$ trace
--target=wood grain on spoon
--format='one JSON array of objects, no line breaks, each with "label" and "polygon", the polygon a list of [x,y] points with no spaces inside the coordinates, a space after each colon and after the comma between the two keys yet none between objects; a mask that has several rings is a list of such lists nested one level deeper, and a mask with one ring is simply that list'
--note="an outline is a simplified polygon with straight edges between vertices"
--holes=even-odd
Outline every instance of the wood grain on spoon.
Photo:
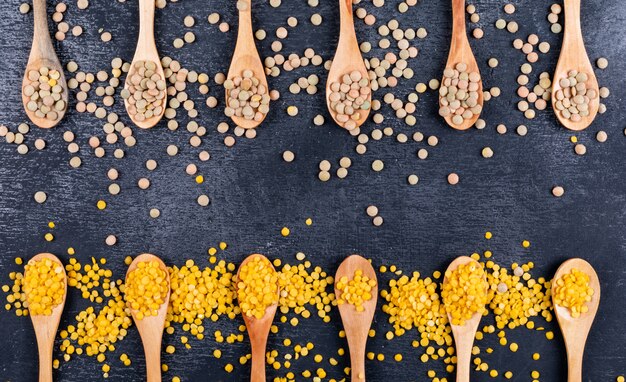
[{"label": "wood grain on spoon", "polygon": [[[270,94],[263,64],[255,44],[252,23],[252,5],[251,0],[238,0],[237,2],[241,5],[239,11],[239,21],[237,40],[227,77],[229,79],[238,76],[242,76],[244,70],[251,70],[254,75]],[[251,120],[236,116],[231,117],[232,121],[239,126],[245,129],[250,129],[258,127],[263,121],[267,114],[263,114],[261,120]],[[226,100],[228,97],[228,91],[226,91]]]},{"label": "wood grain on spoon", "polygon": [[60,265],[63,270],[63,274],[65,281],[65,288],[63,300],[60,304],[53,308],[51,316],[39,315],[31,315],[31,319],[35,332],[37,341],[39,356],[39,382],[52,382],[52,374],[53,350],[54,342],[66,300],[67,294],[67,277],[62,263],[57,257],[49,253],[42,253],[33,257],[31,261],[39,261],[44,259],[48,259]]},{"label": "wood grain on spoon", "polygon": [[[137,44],[134,56],[131,64],[131,68],[127,76],[132,75],[136,63],[140,61],[153,61],[156,65],[156,71],[165,81],[164,73],[159,55],[156,46],[154,35],[154,27],[155,5],[154,0],[139,0],[139,18],[140,26]],[[167,92],[166,92],[161,113],[153,116],[142,121],[137,120],[133,115],[129,115],[134,124],[141,128],[150,128],[154,126],[160,121],[164,114],[167,103]],[[130,104],[125,99],[125,105],[127,112]]]},{"label": "wood grain on spoon", "polygon": [[167,310],[168,309],[170,294],[170,284],[169,273],[165,265],[160,258],[151,254],[141,254],[135,258],[129,267],[126,276],[127,284],[129,274],[137,268],[137,264],[141,262],[150,262],[155,261],[159,263],[159,267],[167,274],[168,291],[163,304],[159,307],[157,316],[146,316],[141,319],[137,319],[137,310],[130,309],[132,316],[141,338],[145,354],[147,378],[147,382],[161,382],[161,345]]},{"label": "wood grain on spoon", "polygon": [[[472,315],[471,319],[465,321],[464,325],[453,325],[450,313],[448,311],[448,317],[454,337],[457,359],[456,382],[470,382],[470,376],[472,349],[475,336],[482,317],[481,313],[477,312]],[[471,263],[475,263],[478,267],[482,267],[478,262],[467,256],[460,256],[451,263],[447,269],[446,274],[450,271],[456,270],[459,266]],[[444,285],[448,281],[447,277],[444,277]]]},{"label": "wood grain on spoon", "polygon": [[[363,60],[356,35],[354,24],[352,4],[352,0],[339,0],[340,24],[340,30],[339,39],[335,55],[330,68],[326,85],[326,98],[327,106],[332,118],[338,125],[343,127],[343,124],[337,120],[337,113],[331,108],[330,93],[331,95],[330,85],[335,82],[341,83],[341,79],[343,75],[356,71],[360,72],[363,78],[369,78],[368,73]],[[361,118],[356,123],[356,127],[361,126],[367,119],[371,109],[360,110]],[[371,90],[366,101],[371,102]]]},{"label": "wood grain on spoon", "polygon": [[[598,276],[592,266],[584,260],[576,258],[565,261],[559,268],[554,277],[552,284],[552,291],[554,310],[564,339],[567,352],[568,366],[568,382],[582,382],[582,367],[585,344],[594,319],[598,310],[600,298],[600,285]],[[555,304],[554,300],[556,285],[556,280],[560,279],[564,274],[570,273],[573,268],[580,270],[589,276],[589,285],[594,291],[591,301],[587,303],[588,311],[577,318],[572,317],[568,308]]]},{"label": "wood grain on spoon", "polygon": [[[265,356],[267,343],[270,330],[277,309],[278,303],[269,306],[265,309],[265,313],[262,318],[250,317],[242,311],[242,315],[250,338],[252,357],[251,376],[251,382],[266,382],[265,366],[266,362]],[[276,272],[270,261],[262,255],[258,254],[252,254],[243,261],[238,270],[237,276],[239,280],[240,271],[244,265],[255,258],[260,257],[266,260],[273,271]],[[277,285],[277,294],[280,292]]]},{"label": "wood grain on spoon", "polygon": [[[351,380],[354,382],[360,381],[361,382],[365,381],[365,359],[366,343],[375,312],[377,302],[378,288],[378,284],[372,291],[372,298],[363,304],[364,311],[358,312],[354,305],[348,303],[340,304],[338,306],[349,347],[351,367]],[[335,283],[344,276],[351,280],[354,276],[355,271],[359,270],[370,279],[377,281],[376,273],[371,264],[368,260],[358,255],[351,255],[342,262],[337,271],[335,278]],[[335,294],[338,298],[341,293],[335,287]]]},{"label": "wood grain on spoon", "polygon": [[[452,34],[449,53],[446,68],[453,68],[459,63],[467,64],[467,73],[475,72],[480,73],[477,63],[468,40],[466,28],[465,11],[465,0],[452,0],[452,11],[453,21]],[[480,113],[474,114],[472,118],[466,119],[460,124],[453,124],[451,115],[444,118],[448,125],[453,128],[459,130],[465,130],[470,128],[478,120]],[[478,99],[477,104],[482,107],[484,103],[482,77],[479,82],[478,95]],[[441,87],[444,81],[442,79]]]},{"label": "wood grain on spoon", "polygon": [[[50,128],[56,126],[62,119],[67,109],[68,101],[68,89],[63,69],[56,54],[50,37],[47,20],[47,15],[46,0],[33,0],[34,25],[33,40],[28,62],[23,79],[22,90],[22,101],[27,115],[32,122],[39,127],[44,128]],[[27,107],[28,98],[23,93],[23,89],[29,82],[27,73],[31,70],[37,70],[43,66],[56,70],[61,74],[58,83],[62,88],[61,98],[65,103],[65,108],[57,113],[57,118],[53,120],[36,116],[34,112],[29,111]]]},{"label": "wood grain on spoon", "polygon": [[564,19],[565,23],[563,37],[562,46],[559,59],[554,74],[552,84],[552,106],[559,121],[562,125],[571,130],[578,131],[586,129],[594,121],[599,109],[599,97],[597,96],[589,101],[589,115],[581,118],[581,121],[575,122],[562,116],[560,111],[556,109],[555,104],[557,100],[555,93],[562,89],[559,80],[563,78],[567,78],[569,72],[572,70],[587,74],[588,80],[586,81],[587,89],[594,89],[599,96],[599,86],[591,63],[588,57],[585,47],[581,29],[580,14],[581,0],[564,0]]}]

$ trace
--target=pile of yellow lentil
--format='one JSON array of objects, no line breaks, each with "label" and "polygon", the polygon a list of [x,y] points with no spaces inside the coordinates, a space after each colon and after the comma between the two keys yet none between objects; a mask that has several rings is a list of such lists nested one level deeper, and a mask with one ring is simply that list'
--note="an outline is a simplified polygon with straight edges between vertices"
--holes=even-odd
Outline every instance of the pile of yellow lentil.
[{"label": "pile of yellow lentil", "polygon": [[264,316],[267,308],[272,305],[277,304],[279,299],[278,286],[278,276],[271,263],[265,257],[259,256],[255,256],[247,262],[242,265],[238,273],[236,281],[237,291],[237,296],[242,312],[248,317],[253,317],[259,319]]},{"label": "pile of yellow lentil", "polygon": [[50,316],[54,308],[63,302],[65,295],[65,276],[62,265],[50,259],[45,258],[38,260],[31,260],[26,265],[23,279],[21,284],[24,294],[25,302],[23,306],[28,309],[31,315],[37,315]]},{"label": "pile of yellow lentil", "polygon": [[446,309],[451,319],[453,325],[463,326],[467,320],[471,319],[473,315],[477,313],[482,315],[486,310],[485,305],[488,300],[488,286],[482,266],[474,262],[465,264],[461,264],[455,269],[446,271],[441,295]]},{"label": "pile of yellow lentil", "polygon": [[170,288],[168,283],[167,270],[161,269],[159,261],[152,260],[138,262],[135,269],[128,274],[124,290],[125,298],[132,310],[136,312],[135,315],[140,320],[146,317],[153,316],[157,316],[160,308],[166,301]]},{"label": "pile of yellow lentil", "polygon": [[556,305],[568,308],[572,317],[577,318],[588,311],[587,303],[591,301],[595,290],[589,286],[590,276],[579,269],[573,268],[571,271],[555,281],[556,285],[554,299]]},{"label": "pile of yellow lentil", "polygon": [[352,278],[350,279],[346,276],[344,276],[336,282],[336,289],[341,292],[337,297],[337,305],[349,304],[354,306],[357,312],[361,312],[365,310],[363,304],[372,299],[372,292],[377,285],[376,280],[370,278],[366,275],[364,275],[362,270],[356,270]]},{"label": "pile of yellow lentil", "polygon": [[[211,351],[215,359],[222,359],[222,351],[217,345],[224,343],[232,345],[245,341],[245,326],[240,324],[235,332],[227,333],[217,330],[208,337],[206,318],[215,323],[221,318],[238,321],[241,312],[237,300],[241,289],[235,273],[236,265],[217,258],[218,252],[227,248],[226,242],[208,250],[210,266],[201,267],[192,260],[185,261],[184,265],[168,267],[171,294],[166,321],[166,333],[173,336],[178,328],[198,340],[211,339],[217,344]],[[74,248],[68,248],[69,260],[65,266],[68,277],[68,286],[76,289],[82,298],[94,303],[74,316],[74,322],[62,328],[59,335],[62,340],[59,348],[66,363],[74,356],[85,354],[96,358],[105,377],[109,374],[117,344],[125,338],[133,324],[123,296],[130,291],[121,279],[114,279],[112,271],[106,268],[106,260],[91,258],[90,263],[82,264],[75,258]],[[534,263],[512,264],[509,269],[492,261],[493,254],[487,250],[481,254],[475,253],[470,256],[480,263],[487,281],[483,286],[489,290],[482,298],[493,317],[493,323],[484,323],[477,334],[473,362],[476,370],[494,377],[500,375],[511,380],[514,376],[512,370],[499,370],[484,359],[496,350],[490,347],[482,348],[481,341],[494,334],[499,344],[515,354],[521,347],[508,339],[506,332],[522,326],[529,330],[544,331],[547,339],[552,340],[555,335],[536,320],[551,322],[553,318],[550,292],[551,282],[542,277],[535,279],[531,274]],[[380,291],[383,302],[380,307],[392,328],[383,335],[389,342],[415,330],[418,337],[412,341],[413,347],[422,349],[419,359],[423,362],[436,362],[444,366],[445,373],[454,373],[455,366],[454,344],[442,296],[451,292],[441,289],[442,273],[437,271],[427,278],[416,272],[406,275],[394,265],[380,265],[378,271],[381,276],[390,275],[387,288]],[[312,319],[312,309],[322,322],[331,323],[331,309],[342,301],[331,292],[335,280],[319,267],[314,267],[300,251],[296,256],[297,264],[284,264],[276,258],[272,264],[281,270],[270,272],[271,264],[259,257],[249,263],[239,275],[255,274],[252,286],[266,279],[276,288],[262,289],[257,302],[278,303],[280,316],[270,330],[275,334],[279,332],[281,324],[300,325],[299,319]],[[300,372],[301,377],[337,381],[349,374],[349,368],[333,372],[322,365],[327,362],[330,367],[339,365],[339,361],[331,356],[313,352],[316,346],[313,342],[301,343],[286,336],[281,343],[289,350],[269,349],[266,358],[267,363],[277,374],[285,368],[285,374],[274,381],[293,381],[300,377],[290,370],[296,360],[312,355],[319,368]],[[2,290],[7,293],[6,310],[14,310],[18,316],[28,315],[23,288],[24,274],[12,271],[9,275],[13,285],[3,285]],[[352,279],[337,280],[337,289],[365,291],[376,283],[356,271]],[[462,280],[482,277],[476,269],[468,267],[457,269]],[[447,377],[430,368],[425,375],[432,381],[448,381]],[[369,352],[365,355],[369,360],[383,362],[386,354]],[[255,304],[248,310],[256,317],[265,311],[264,304]],[[133,362],[125,352],[117,356],[121,365],[129,366]],[[357,306],[368,298],[362,295],[345,300]],[[191,348],[190,338],[184,335],[177,338],[185,349]],[[177,346],[167,339],[165,353],[176,353]],[[236,362],[224,362],[224,371],[233,372]],[[250,354],[243,354],[237,364],[244,365],[250,361]],[[395,362],[403,361],[403,354],[397,353],[392,355]],[[347,354],[347,349],[339,348],[336,353],[341,357]],[[534,369],[530,375],[536,380],[541,373]],[[532,358],[537,361],[541,354],[533,352]],[[129,266],[133,258],[126,257],[125,262]],[[242,300],[249,299],[252,294],[242,295]],[[370,336],[377,336],[376,330],[370,330]],[[170,371],[164,362],[163,371]],[[329,378],[330,372],[339,378]],[[57,359],[54,367],[60,367]]]}]

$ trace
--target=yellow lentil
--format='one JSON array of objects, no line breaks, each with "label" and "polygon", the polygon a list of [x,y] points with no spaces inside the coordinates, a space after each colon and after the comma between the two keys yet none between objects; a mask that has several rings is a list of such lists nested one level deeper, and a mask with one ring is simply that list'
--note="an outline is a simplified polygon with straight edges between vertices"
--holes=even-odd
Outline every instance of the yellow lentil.
[{"label": "yellow lentil", "polygon": [[441,294],[447,311],[452,319],[452,324],[461,326],[476,313],[481,314],[485,313],[485,305],[488,301],[488,296],[487,291],[489,287],[485,278],[485,273],[483,267],[473,262],[459,265],[456,270],[446,271],[446,275],[447,282],[444,282]]},{"label": "yellow lentil", "polygon": [[125,298],[128,303],[130,308],[136,311],[136,318],[141,319],[147,316],[156,316],[161,305],[165,302],[169,289],[166,270],[161,268],[159,261],[143,261],[136,264],[137,268],[132,271],[128,274],[125,290]]},{"label": "yellow lentil", "polygon": [[360,312],[364,311],[363,304],[372,299],[372,291],[376,285],[376,280],[372,279],[365,275],[364,275],[362,270],[355,270],[352,280],[345,276],[336,282],[336,289],[341,292],[339,296],[337,296],[337,304],[341,305],[347,303],[355,306],[356,311]]},{"label": "yellow lentil", "polygon": [[279,298],[278,291],[278,276],[271,264],[265,257],[259,256],[255,256],[241,266],[237,279],[237,296],[242,312],[250,317],[262,318],[268,306],[278,303]]},{"label": "yellow lentil", "polygon": [[576,318],[588,311],[586,303],[591,301],[594,291],[589,284],[590,276],[574,267],[571,271],[555,281],[556,284],[555,295],[553,296],[555,304],[561,306],[568,308],[573,318]]},{"label": "yellow lentil", "polygon": [[28,309],[31,315],[41,315],[48,316],[52,314],[52,310],[62,302],[65,294],[65,275],[63,271],[63,266],[50,259],[42,258],[42,259],[29,261],[25,268],[23,284],[23,288]]}]

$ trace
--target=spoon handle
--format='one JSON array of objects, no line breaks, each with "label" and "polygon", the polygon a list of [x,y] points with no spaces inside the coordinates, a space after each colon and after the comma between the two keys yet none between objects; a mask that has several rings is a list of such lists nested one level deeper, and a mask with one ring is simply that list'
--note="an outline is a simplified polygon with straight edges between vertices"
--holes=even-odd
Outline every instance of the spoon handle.
[{"label": "spoon handle", "polygon": [[258,335],[250,337],[251,345],[252,358],[251,375],[251,382],[266,382],[265,365],[265,355],[267,340],[267,335]]},{"label": "spoon handle", "polygon": [[[161,374],[161,350],[162,334],[163,330],[161,325],[153,325],[152,322],[144,321],[138,327],[142,341],[145,356],[146,368],[147,382],[161,382],[162,379]],[[155,318],[147,318],[151,320]]]},{"label": "spoon handle", "polygon": [[147,382],[161,382],[161,363],[160,359],[161,347],[161,342],[159,338],[159,341],[150,341],[150,344],[144,343],[144,349],[146,364],[146,368]]},{"label": "spoon handle", "polygon": [[33,39],[31,52],[31,56],[47,58],[55,57],[48,27],[47,16],[47,0],[34,0],[33,3],[34,25],[33,32]]},{"label": "spoon handle", "polygon": [[461,336],[455,336],[456,349],[457,355],[457,363],[456,382],[469,382],[470,380],[471,350],[472,351],[474,336],[463,335]]},{"label": "spoon handle", "polygon": [[339,0],[340,20],[340,33],[339,42],[338,46],[358,47],[358,43],[355,30],[354,23],[352,3],[352,0]]},{"label": "spoon handle", "polygon": [[367,333],[363,336],[347,335],[350,355],[351,382],[365,382],[366,379],[365,374],[365,353],[366,349]]},{"label": "spoon handle", "polygon": [[467,41],[466,23],[465,14],[465,0],[452,0],[452,10],[453,26],[452,33],[453,45],[456,41],[457,44]]},{"label": "spoon handle", "polygon": [[569,46],[570,43],[576,41],[582,41],[582,37],[580,17],[581,0],[564,0],[564,26],[563,45],[564,47]]},{"label": "spoon handle", "polygon": [[46,338],[40,338],[44,336],[37,336],[38,349],[39,355],[39,382],[53,382],[52,373],[52,358],[53,344],[54,336],[52,339]]},{"label": "spoon handle", "polygon": [[237,42],[235,50],[243,53],[241,54],[251,54],[257,51],[254,40],[254,36],[252,26],[252,4],[251,0],[239,0],[237,4],[240,4],[238,23],[239,21],[238,30]]},{"label": "spoon handle", "polygon": [[155,1],[151,0],[139,0],[139,16],[140,24],[137,48],[137,52],[142,51],[156,51],[156,46],[154,36]]},{"label": "spoon handle", "polygon": [[582,369],[585,341],[571,341],[571,343],[567,344],[568,373],[568,382],[582,382]]}]

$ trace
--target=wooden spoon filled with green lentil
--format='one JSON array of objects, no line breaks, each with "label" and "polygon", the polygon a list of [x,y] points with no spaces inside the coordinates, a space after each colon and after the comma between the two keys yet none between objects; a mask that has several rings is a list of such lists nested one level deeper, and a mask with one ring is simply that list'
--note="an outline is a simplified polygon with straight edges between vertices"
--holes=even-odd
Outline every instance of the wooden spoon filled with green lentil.
[{"label": "wooden spoon filled with green lentil", "polygon": [[565,21],[562,48],[552,82],[552,105],[558,119],[562,125],[571,130],[578,131],[586,129],[594,120],[598,112],[600,104],[599,86],[590,61],[586,52],[581,29],[580,16],[580,0],[564,0]]},{"label": "wooden spoon filled with green lentil", "polygon": [[336,123],[347,130],[354,130],[363,124],[369,115],[371,107],[371,95],[372,91],[367,71],[360,50],[354,26],[352,6],[352,0],[339,0],[340,26],[340,32],[338,44],[329,72],[326,87],[326,99],[329,112]]},{"label": "wooden spoon filled with green lentil", "polygon": [[256,128],[265,118],[269,110],[270,96],[264,67],[256,47],[252,27],[252,5],[251,0],[237,0],[237,6],[239,17],[238,37],[226,81],[224,83],[226,99],[225,115],[229,117],[240,127],[246,129]]},{"label": "wooden spoon filled with green lentil", "polygon": [[439,90],[439,113],[452,128],[459,130],[469,129],[478,119],[482,111],[483,101],[483,88],[479,69],[468,40],[465,19],[465,0],[452,0],[452,6],[453,22],[451,44],[448,59]]},{"label": "wooden spoon filled with green lentil", "polygon": [[125,86],[121,94],[124,100],[127,111],[132,121],[140,128],[151,128],[159,122],[164,114],[166,107],[167,95],[166,91],[167,85],[165,81],[164,73],[154,39],[154,22],[155,2],[150,0],[139,0],[139,13],[140,25],[138,41],[134,57],[125,82]]},{"label": "wooden spoon filled with green lentil", "polygon": [[66,112],[68,103],[68,91],[63,69],[55,52],[49,33],[47,21],[46,0],[33,0],[34,26],[33,40],[30,55],[23,79],[22,86],[22,100],[27,115],[34,124],[42,128],[51,128],[58,124]]}]

